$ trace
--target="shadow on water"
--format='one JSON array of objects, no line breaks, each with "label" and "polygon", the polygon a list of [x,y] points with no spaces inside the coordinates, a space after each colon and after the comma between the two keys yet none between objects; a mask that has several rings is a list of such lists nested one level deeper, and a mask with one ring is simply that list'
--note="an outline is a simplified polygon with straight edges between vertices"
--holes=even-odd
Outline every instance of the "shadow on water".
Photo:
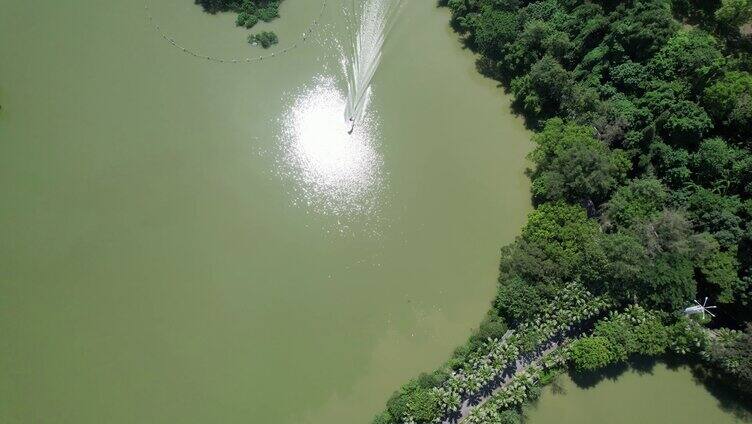
[{"label": "shadow on water", "polygon": [[550,383],[550,387],[552,394],[557,396],[562,395],[566,395],[567,393],[566,387],[562,384],[560,379],[556,378]]},{"label": "shadow on water", "polygon": [[594,387],[604,380],[608,380],[615,381],[625,372],[629,370],[629,365],[625,363],[620,364],[615,364],[599,370],[591,372],[581,373],[570,371],[570,376],[573,382],[579,387],[585,389],[589,389]]},{"label": "shadow on water", "polygon": [[[458,35],[458,39],[463,49],[469,50],[478,55],[475,63],[476,69],[481,75],[498,82],[497,87],[503,90],[504,94],[510,94],[511,83],[514,75],[503,71],[500,64],[503,59],[502,57],[488,57],[481,52],[471,36],[461,25],[455,18],[450,19],[450,26]],[[540,129],[542,121],[536,116],[526,113],[521,103],[515,99],[510,106],[511,112],[516,116],[523,117],[526,128],[530,130]],[[437,0],[437,7],[442,8],[447,7],[447,0]]]},{"label": "shadow on water", "polygon": [[692,373],[693,379],[697,385],[702,385],[718,402],[719,408],[733,415],[742,422],[748,423],[752,423],[752,396],[745,394],[732,384],[729,384],[733,378],[724,375],[720,375],[702,364],[686,362],[682,364],[689,367]]},{"label": "shadow on water", "polygon": [[[591,389],[606,380],[616,381],[624,374],[629,371],[642,375],[652,375],[657,364],[662,363],[671,371],[677,371],[683,368],[689,368],[692,374],[694,383],[703,386],[716,400],[720,409],[731,414],[740,421],[752,423],[752,398],[747,396],[732,385],[728,379],[709,368],[700,362],[681,357],[667,355],[659,358],[642,356],[633,357],[626,363],[614,364],[603,369],[585,373],[569,370],[569,375],[572,381],[581,389]],[[566,389],[555,381],[552,385],[552,393],[556,395],[566,395]]]}]

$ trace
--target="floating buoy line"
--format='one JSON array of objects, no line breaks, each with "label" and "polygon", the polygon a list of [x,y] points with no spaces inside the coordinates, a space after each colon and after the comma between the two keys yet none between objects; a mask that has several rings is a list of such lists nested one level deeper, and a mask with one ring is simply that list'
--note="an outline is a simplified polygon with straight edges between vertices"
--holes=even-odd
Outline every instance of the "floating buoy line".
[{"label": "floating buoy line", "polygon": [[197,58],[219,63],[246,64],[258,62],[278,56],[284,55],[297,48],[307,41],[314,33],[314,31],[319,25],[327,4],[327,0],[323,0],[319,13],[308,27],[297,40],[287,47],[281,50],[277,50],[266,55],[262,55],[253,57],[237,58],[223,58],[205,55],[181,45],[172,37],[164,32],[152,14],[148,0],[144,4],[145,12],[149,23],[160,36],[174,47],[189,55]]}]

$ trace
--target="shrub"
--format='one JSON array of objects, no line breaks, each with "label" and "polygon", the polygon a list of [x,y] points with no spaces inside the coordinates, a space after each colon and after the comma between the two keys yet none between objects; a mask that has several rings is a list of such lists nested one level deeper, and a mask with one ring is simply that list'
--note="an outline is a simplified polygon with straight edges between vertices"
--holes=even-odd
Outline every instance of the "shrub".
[{"label": "shrub", "polygon": [[253,15],[249,15],[244,22],[244,26],[249,29],[253,27],[257,24],[259,19],[257,16]]},{"label": "shrub", "polygon": [[245,12],[240,12],[242,13],[239,13],[236,19],[236,25],[239,26],[245,26],[246,22],[250,17],[250,16],[252,16]]},{"label": "shrub", "polygon": [[257,44],[266,49],[274,45],[278,44],[278,37],[274,32],[262,31],[261,33],[249,35],[248,42],[252,44]]},{"label": "shrub", "polygon": [[522,424],[522,416],[518,411],[514,410],[505,410],[500,413],[500,417],[499,424]]}]

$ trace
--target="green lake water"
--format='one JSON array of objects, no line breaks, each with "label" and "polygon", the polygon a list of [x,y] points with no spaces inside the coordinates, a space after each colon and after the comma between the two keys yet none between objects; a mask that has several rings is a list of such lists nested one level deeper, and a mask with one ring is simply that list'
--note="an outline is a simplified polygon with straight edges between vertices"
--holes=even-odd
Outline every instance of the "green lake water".
[{"label": "green lake water", "polygon": [[577,383],[568,375],[560,376],[556,382],[544,389],[543,394],[537,404],[526,410],[526,424],[599,424],[603,423],[624,424],[659,424],[697,422],[719,424],[744,423],[752,422],[752,415],[747,406],[741,404],[737,394],[732,394],[725,390],[714,389],[718,393],[712,394],[705,385],[696,379],[688,366],[670,366],[663,362],[656,362],[636,369],[632,368],[619,372],[592,385],[593,381],[581,381]]},{"label": "green lake water", "polygon": [[[251,65],[219,64],[195,58],[168,44],[148,22],[143,2],[104,0],[2,2],[0,29],[0,423],[270,423],[367,423],[394,390],[410,377],[439,365],[481,319],[494,293],[499,247],[516,236],[529,210],[529,186],[523,171],[531,142],[521,120],[510,116],[508,100],[495,83],[478,75],[472,54],[463,48],[448,25],[448,12],[431,1],[407,1],[384,47],[382,63],[373,81],[368,115],[350,140],[334,128],[342,117],[342,82],[335,39],[342,26],[341,2],[330,0],[315,37],[290,54]],[[163,31],[184,45],[213,56],[246,57],[261,52],[244,41],[249,31],[235,27],[231,15],[208,16],[190,0],[149,0],[151,12]],[[277,31],[282,49],[301,34],[322,8],[320,1],[287,0],[281,7],[282,18],[257,28]]]}]

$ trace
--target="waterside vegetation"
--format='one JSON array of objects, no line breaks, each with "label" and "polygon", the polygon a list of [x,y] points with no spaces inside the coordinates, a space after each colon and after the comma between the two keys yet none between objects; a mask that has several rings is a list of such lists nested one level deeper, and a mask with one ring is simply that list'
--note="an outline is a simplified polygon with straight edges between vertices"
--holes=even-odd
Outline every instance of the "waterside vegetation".
[{"label": "waterside vegetation", "polygon": [[[519,423],[522,403],[536,397],[540,386],[565,369],[590,372],[637,355],[687,355],[702,364],[708,376],[730,377],[742,389],[752,387],[752,328],[743,324],[752,320],[752,37],[740,29],[752,18],[752,2],[745,0],[543,0],[439,0],[452,11],[452,24],[468,46],[480,54],[478,70],[499,81],[514,97],[514,107],[534,132],[535,150],[530,154],[533,203],[535,207],[517,240],[501,250],[499,289],[487,317],[470,339],[439,369],[407,383],[388,400],[385,410],[374,419],[375,424],[440,422],[460,410],[468,399],[483,397],[466,418],[469,423]],[[489,386],[517,357],[539,351],[557,339],[556,347],[510,380],[489,392]],[[709,296],[723,311],[711,325],[680,314],[695,298]],[[563,298],[582,299],[571,303],[560,303]],[[553,317],[561,311],[567,319]]]},{"label": "waterside vegetation", "polygon": [[265,49],[270,47],[273,45],[278,44],[278,39],[277,35],[273,32],[263,31],[257,34],[252,34],[248,36],[248,43],[256,45],[259,45]]},{"label": "waterside vegetation", "polygon": [[260,21],[269,22],[279,17],[279,7],[282,0],[195,0],[195,3],[201,5],[206,12],[214,14],[221,12],[234,12],[238,14],[236,22],[239,26],[243,26],[250,28]]},{"label": "waterside vegetation", "polygon": [[[279,7],[282,0],[195,0],[195,3],[201,5],[207,13],[232,12],[237,13],[236,24],[238,27],[253,28],[259,21],[270,22],[279,17]],[[265,48],[277,43],[277,35],[272,32],[263,31],[262,33],[249,36],[249,43],[256,42]],[[254,37],[253,42],[250,37]]]}]

